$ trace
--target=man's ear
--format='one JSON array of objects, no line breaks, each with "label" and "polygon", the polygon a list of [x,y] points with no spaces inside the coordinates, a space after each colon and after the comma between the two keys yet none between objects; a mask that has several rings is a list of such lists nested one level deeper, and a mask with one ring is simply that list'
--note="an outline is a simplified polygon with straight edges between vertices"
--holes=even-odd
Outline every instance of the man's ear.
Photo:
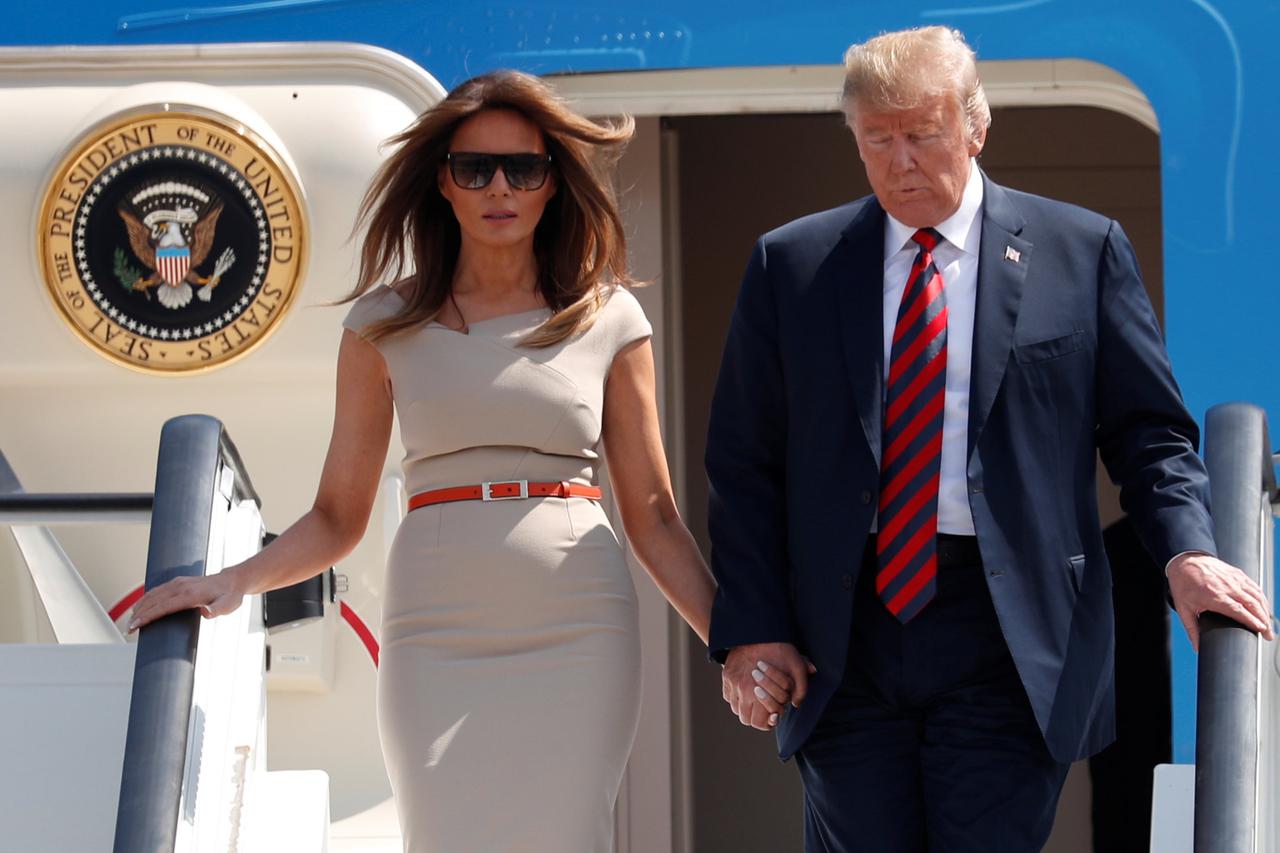
[{"label": "man's ear", "polygon": [[981,126],[971,137],[969,143],[969,153],[970,157],[976,157],[980,154],[984,147],[987,134],[987,128]]}]

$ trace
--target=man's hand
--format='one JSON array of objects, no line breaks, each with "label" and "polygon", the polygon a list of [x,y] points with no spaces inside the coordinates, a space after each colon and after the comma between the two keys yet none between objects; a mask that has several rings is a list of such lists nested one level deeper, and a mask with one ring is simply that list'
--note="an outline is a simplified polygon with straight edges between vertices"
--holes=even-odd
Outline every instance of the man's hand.
[{"label": "man's hand", "polygon": [[766,643],[735,647],[730,651],[722,671],[723,697],[743,724],[764,731],[772,730],[788,702],[798,708],[807,693],[807,677],[816,672],[816,668],[801,655],[793,645],[785,643]]},{"label": "man's hand", "polygon": [[1269,640],[1274,638],[1270,608],[1263,593],[1256,583],[1240,570],[1214,557],[1201,553],[1188,553],[1176,556],[1168,566],[1167,573],[1175,608],[1188,634],[1194,649],[1198,652],[1199,633],[1198,618],[1202,612],[1211,611],[1224,615],[1253,630]]}]

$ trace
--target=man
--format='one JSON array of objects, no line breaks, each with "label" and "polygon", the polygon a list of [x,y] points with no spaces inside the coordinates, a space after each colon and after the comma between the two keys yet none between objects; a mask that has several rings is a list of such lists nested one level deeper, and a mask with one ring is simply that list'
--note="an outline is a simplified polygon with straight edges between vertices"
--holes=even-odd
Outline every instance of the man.
[{"label": "man", "polygon": [[1195,644],[1198,613],[1214,609],[1271,638],[1268,606],[1255,584],[1216,557],[1196,425],[1183,406],[1129,243],[1118,224],[1082,209],[998,187],[976,167],[991,118],[972,54],[959,32],[933,27],[879,36],[847,52],[844,108],[874,195],[788,224],[758,241],[734,311],[713,404],[707,450],[713,569],[720,584],[711,624],[711,653],[723,662],[725,697],[744,724],[777,730],[781,755],[796,755],[806,793],[807,851],[1034,851],[1044,845],[1069,763],[1100,749],[1114,737],[1111,585],[1094,494],[1097,447],[1147,548],[1165,569],[1174,604]]}]

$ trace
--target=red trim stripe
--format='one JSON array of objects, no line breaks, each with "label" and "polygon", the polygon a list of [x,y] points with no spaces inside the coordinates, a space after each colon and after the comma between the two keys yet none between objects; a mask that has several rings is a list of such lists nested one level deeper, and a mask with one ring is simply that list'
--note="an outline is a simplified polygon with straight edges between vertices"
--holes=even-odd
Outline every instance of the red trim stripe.
[{"label": "red trim stripe", "polygon": [[361,640],[373,661],[375,668],[379,667],[380,647],[378,641],[365,623],[345,601],[339,602],[341,616],[350,626]]},{"label": "red trim stripe", "polygon": [[130,609],[138,602],[145,592],[145,585],[140,585],[118,601],[108,612],[109,617],[113,622],[117,621]]}]

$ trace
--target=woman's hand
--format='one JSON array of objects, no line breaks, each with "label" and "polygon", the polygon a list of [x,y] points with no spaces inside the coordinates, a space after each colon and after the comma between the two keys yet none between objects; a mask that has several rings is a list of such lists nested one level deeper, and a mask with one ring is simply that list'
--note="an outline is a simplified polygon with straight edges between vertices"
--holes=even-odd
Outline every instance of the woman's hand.
[{"label": "woman's hand", "polygon": [[198,608],[207,619],[235,611],[245,596],[287,586],[322,572],[356,547],[363,533],[375,500],[391,432],[393,405],[385,362],[375,347],[349,330],[344,332],[338,360],[337,394],[333,432],[314,507],[257,554],[242,563],[213,575],[177,578],[147,592],[135,607],[128,628],[130,632],[170,613]]},{"label": "woman's hand", "polygon": [[224,571],[217,574],[205,576],[186,576],[173,579],[147,592],[134,607],[128,627],[130,633],[155,620],[176,612],[198,608],[206,618],[228,614],[239,608],[245,594],[236,583],[235,573]]},{"label": "woman's hand", "polygon": [[735,647],[728,654],[722,672],[722,696],[743,725],[765,731],[774,729],[787,704],[798,709],[807,694],[809,677],[816,674],[816,668],[789,643],[766,643]]}]

